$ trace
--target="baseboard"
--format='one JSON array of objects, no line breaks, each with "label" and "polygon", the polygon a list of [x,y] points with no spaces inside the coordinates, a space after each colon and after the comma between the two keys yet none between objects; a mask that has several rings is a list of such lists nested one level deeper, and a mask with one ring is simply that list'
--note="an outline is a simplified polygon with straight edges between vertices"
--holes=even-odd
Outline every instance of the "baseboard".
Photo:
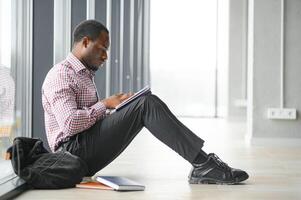
[{"label": "baseboard", "polygon": [[252,146],[286,146],[297,147],[301,147],[301,138],[284,138],[276,137],[278,138],[273,137],[259,138],[254,137],[250,138],[251,137],[247,137],[245,138],[247,143]]},{"label": "baseboard", "polygon": [[20,179],[19,177],[15,177],[11,179],[0,185],[0,200],[3,200],[12,199],[19,195],[20,194],[25,191],[28,190],[29,187],[28,186],[23,179]]}]

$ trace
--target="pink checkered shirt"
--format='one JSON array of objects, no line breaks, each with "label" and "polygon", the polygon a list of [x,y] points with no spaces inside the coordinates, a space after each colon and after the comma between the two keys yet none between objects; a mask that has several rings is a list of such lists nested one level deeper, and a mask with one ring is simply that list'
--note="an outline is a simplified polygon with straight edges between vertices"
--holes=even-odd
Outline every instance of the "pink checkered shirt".
[{"label": "pink checkered shirt", "polygon": [[96,121],[101,119],[105,116],[106,108],[104,104],[99,101],[96,87],[94,83],[94,72],[89,71],[71,52],[65,60],[55,65],[48,73],[44,81],[42,88],[42,102],[44,110],[45,124],[46,131],[48,142],[52,151],[55,151],[59,144],[59,143],[67,141],[70,137],[87,129],[94,125]]}]

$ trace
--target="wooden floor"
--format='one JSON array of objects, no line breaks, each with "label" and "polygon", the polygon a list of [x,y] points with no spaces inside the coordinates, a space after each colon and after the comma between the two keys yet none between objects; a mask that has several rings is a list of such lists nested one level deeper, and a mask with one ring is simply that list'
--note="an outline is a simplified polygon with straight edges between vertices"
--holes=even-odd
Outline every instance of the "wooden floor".
[{"label": "wooden floor", "polygon": [[282,199],[301,199],[301,146],[299,142],[290,143],[290,140],[285,140],[279,145],[275,145],[274,140],[269,140],[259,145],[249,145],[244,141],[245,127],[245,123],[230,123],[222,119],[195,119],[181,118],[181,120],[198,135],[206,141],[204,149],[208,152],[214,152],[223,160],[233,167],[244,169],[249,173],[250,177],[245,183],[237,185],[191,185],[187,183],[187,178],[191,165],[155,138],[145,129],[139,134],[125,151],[114,161],[98,174],[107,175],[125,176],[145,184],[147,190],[139,192],[121,192],[74,188],[70,189],[54,190],[34,190],[26,192],[17,198],[18,200],[67,199],[103,199],[101,200],[121,199],[132,200],[130,199],[149,200],[160,199],[165,200],[208,199],[225,199],[229,200],[240,199],[271,199],[275,200]]}]

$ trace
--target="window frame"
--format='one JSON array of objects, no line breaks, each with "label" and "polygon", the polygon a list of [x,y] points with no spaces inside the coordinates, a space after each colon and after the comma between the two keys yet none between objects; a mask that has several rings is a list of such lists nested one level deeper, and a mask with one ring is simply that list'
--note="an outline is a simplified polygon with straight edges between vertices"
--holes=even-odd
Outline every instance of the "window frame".
[{"label": "window frame", "polygon": [[[16,87],[15,104],[16,120],[19,120],[18,117],[20,118],[20,127],[16,131],[15,136],[32,137],[32,60],[33,14],[33,0],[20,1],[16,0],[12,0],[12,16],[11,21],[12,19],[11,58],[11,72],[14,77],[18,77],[15,79]],[[0,184],[0,198],[11,198],[19,194],[27,189],[27,185],[24,180],[20,179],[18,176],[8,175],[11,178]],[[20,112],[17,112],[18,108]]]},{"label": "window frame", "polygon": [[[32,72],[32,57],[33,17],[33,0],[28,0],[24,1],[12,0],[12,21],[14,22],[12,28],[12,54],[11,59],[12,69],[15,69],[14,75],[19,78],[16,81],[16,91],[20,90],[16,94],[16,107],[20,106],[21,128],[18,130],[22,130],[23,134],[16,134],[17,136],[21,135],[25,137],[32,137]],[[18,98],[20,101],[18,105]]]}]

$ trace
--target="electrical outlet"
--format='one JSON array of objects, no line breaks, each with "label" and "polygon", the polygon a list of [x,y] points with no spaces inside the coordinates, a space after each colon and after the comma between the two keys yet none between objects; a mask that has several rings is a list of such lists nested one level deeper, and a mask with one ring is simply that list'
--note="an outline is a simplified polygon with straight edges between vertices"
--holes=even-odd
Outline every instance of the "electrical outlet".
[{"label": "electrical outlet", "polygon": [[268,112],[267,115],[268,119],[280,119],[293,120],[297,119],[297,113],[296,109],[292,108],[268,108]]}]

